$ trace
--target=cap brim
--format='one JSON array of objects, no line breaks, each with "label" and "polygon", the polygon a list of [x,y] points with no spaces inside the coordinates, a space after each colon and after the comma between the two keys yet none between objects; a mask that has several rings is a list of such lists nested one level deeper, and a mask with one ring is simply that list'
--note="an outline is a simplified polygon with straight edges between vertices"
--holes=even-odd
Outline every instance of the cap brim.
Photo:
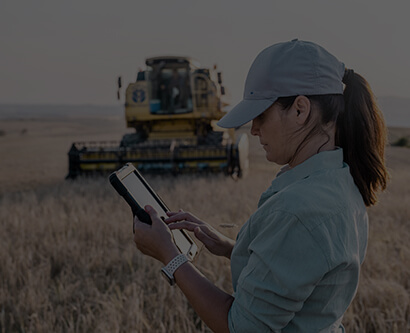
[{"label": "cap brim", "polygon": [[275,99],[264,99],[262,100],[243,100],[239,103],[230,111],[223,117],[218,121],[217,125],[224,128],[236,128],[241,126],[247,123],[255,118],[261,114],[275,102]]}]

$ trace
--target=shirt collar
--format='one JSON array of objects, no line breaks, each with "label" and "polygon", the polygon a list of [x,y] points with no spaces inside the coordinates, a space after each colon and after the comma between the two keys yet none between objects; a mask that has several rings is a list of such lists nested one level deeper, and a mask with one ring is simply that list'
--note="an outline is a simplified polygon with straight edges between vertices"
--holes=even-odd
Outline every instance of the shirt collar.
[{"label": "shirt collar", "polygon": [[302,163],[293,168],[287,165],[281,168],[276,177],[272,182],[271,186],[263,193],[259,201],[258,207],[262,205],[267,199],[287,186],[297,181],[304,179],[317,172],[329,169],[335,169],[343,167],[343,152],[342,148],[336,148],[335,150],[329,151],[324,151],[314,155]]}]

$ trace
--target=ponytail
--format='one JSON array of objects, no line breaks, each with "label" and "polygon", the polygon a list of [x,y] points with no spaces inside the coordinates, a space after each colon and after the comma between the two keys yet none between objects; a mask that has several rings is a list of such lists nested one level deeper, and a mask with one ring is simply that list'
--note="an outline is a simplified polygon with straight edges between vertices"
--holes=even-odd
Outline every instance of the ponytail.
[{"label": "ponytail", "polygon": [[352,176],[362,196],[366,206],[374,205],[377,201],[377,192],[384,190],[387,186],[388,174],[385,164],[384,152],[387,139],[387,130],[385,125],[383,116],[375,101],[375,98],[367,81],[360,75],[347,68],[343,81],[345,84],[344,95],[345,105],[344,110],[341,110],[337,119],[336,140],[336,145],[343,148],[344,157],[344,161],[349,165]]}]

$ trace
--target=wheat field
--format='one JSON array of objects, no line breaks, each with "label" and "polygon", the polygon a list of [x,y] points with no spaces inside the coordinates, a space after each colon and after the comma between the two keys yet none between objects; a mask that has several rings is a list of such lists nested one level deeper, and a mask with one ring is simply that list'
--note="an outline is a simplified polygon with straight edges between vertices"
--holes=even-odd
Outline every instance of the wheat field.
[{"label": "wheat field", "polygon": [[[160,276],[160,263],[139,253],[132,240],[132,216],[127,204],[116,194],[105,177],[101,177],[64,181],[67,165],[66,154],[71,141],[84,138],[107,139],[107,130],[120,132],[124,130],[120,120],[106,119],[97,127],[92,119],[80,121],[9,121],[0,142],[0,153],[4,158],[0,172],[0,332],[210,332],[186,301],[178,288],[172,288]],[[370,229],[368,252],[363,268],[358,292],[343,321],[347,332],[410,332],[410,186],[410,148],[387,147],[387,159],[392,178],[387,191],[381,195],[379,205],[369,209]],[[220,175],[165,177],[148,175],[147,179],[172,210],[182,208],[206,220],[228,236],[235,237],[240,227],[255,209],[260,195],[269,185],[278,167],[264,162],[264,152],[251,140],[251,168],[247,178],[237,181]],[[195,264],[213,283],[231,293],[229,260],[210,255],[203,247]]]}]

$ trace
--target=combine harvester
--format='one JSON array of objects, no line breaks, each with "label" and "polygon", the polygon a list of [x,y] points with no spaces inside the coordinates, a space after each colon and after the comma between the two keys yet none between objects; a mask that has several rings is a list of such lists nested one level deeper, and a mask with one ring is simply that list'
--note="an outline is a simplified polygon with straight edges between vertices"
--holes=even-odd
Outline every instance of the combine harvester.
[{"label": "combine harvester", "polygon": [[[225,130],[216,125],[217,121],[226,113],[221,110],[228,105],[221,100],[226,91],[222,85],[221,73],[202,68],[190,58],[166,56],[146,59],[147,70],[138,72],[136,82],[128,84],[125,96],[125,115],[127,127],[135,129],[135,133],[125,134],[120,142],[74,142],[68,152],[69,162],[69,172],[66,178],[74,178],[80,175],[98,172],[108,173],[119,168],[129,161],[144,173],[153,172],[171,172],[175,174],[190,172],[222,172],[235,178],[243,177],[248,168],[248,137],[245,133],[236,139],[234,130]],[[118,80],[118,98],[120,98],[121,76]]]}]

